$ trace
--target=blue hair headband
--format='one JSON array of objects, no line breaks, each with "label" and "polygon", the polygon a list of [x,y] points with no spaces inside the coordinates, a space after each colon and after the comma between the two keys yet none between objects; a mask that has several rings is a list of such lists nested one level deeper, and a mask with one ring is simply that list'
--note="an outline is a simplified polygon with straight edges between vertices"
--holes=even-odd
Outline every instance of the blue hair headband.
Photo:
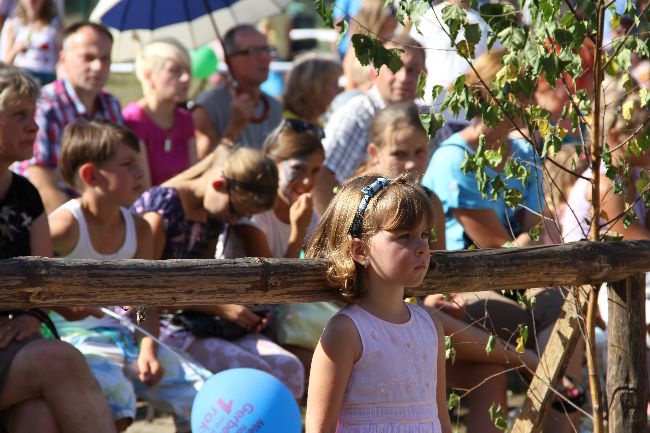
[{"label": "blue hair headband", "polygon": [[352,223],[350,230],[350,235],[354,238],[360,237],[361,233],[363,216],[370,201],[379,191],[390,184],[390,179],[379,177],[371,184],[361,189],[364,194]]}]

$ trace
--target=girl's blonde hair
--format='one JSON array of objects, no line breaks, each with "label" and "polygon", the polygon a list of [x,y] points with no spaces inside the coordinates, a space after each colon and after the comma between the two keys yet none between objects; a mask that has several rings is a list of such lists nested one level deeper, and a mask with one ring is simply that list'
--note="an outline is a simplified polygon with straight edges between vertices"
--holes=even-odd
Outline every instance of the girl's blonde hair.
[{"label": "girl's blonde hair", "polygon": [[417,106],[411,102],[403,102],[401,103],[393,103],[388,105],[377,113],[371,125],[369,137],[369,142],[375,144],[378,148],[382,148],[390,144],[395,132],[404,128],[414,128],[426,134],[419,117],[419,111]]},{"label": "girl's blonde hair", "polygon": [[[58,10],[57,6],[53,0],[44,0],[38,13],[37,19],[47,23],[51,23],[58,15]],[[28,24],[28,19],[27,12],[23,4],[19,1],[14,14],[24,26]]]},{"label": "girl's blonde hair", "polygon": [[[330,260],[326,275],[328,283],[337,289],[343,300],[347,302],[357,302],[365,293],[364,268],[352,259],[351,252],[353,237],[350,233],[352,224],[364,194],[361,190],[376,181],[381,175],[367,175],[352,179],[340,189],[328,206],[306,250],[306,256],[310,258],[325,258]],[[359,238],[366,240],[371,236],[382,230],[410,230],[418,225],[424,220],[428,231],[434,228],[434,210],[431,199],[416,177],[408,174],[403,174],[394,179],[371,198],[363,216]]]},{"label": "girl's blonde hair", "polygon": [[276,197],[278,185],[278,174],[275,162],[255,149],[232,145],[223,141],[208,156],[191,167],[165,182],[164,185],[170,185],[180,182],[197,179],[214,170],[228,179],[230,194],[235,196],[238,201],[250,203],[261,211],[270,209],[273,205]]},{"label": "girl's blonde hair", "polygon": [[[499,72],[503,67],[502,59],[507,52],[503,49],[493,49],[479,56],[473,63],[473,69],[466,74],[466,84],[473,89],[476,96],[483,102],[487,102],[492,100],[490,90],[494,89],[494,80]],[[487,87],[487,90],[481,81],[482,80]]]},{"label": "girl's blonde hair", "polygon": [[147,72],[158,72],[164,65],[165,61],[170,60],[174,60],[184,65],[191,71],[191,61],[188,53],[184,46],[175,39],[171,38],[167,38],[150,42],[144,46],[138,53],[135,60],[135,73],[137,78],[141,83],[143,94],[148,94],[150,85],[145,76]]},{"label": "girl's blonde hair", "polygon": [[283,98],[284,108],[305,118],[313,119],[324,113],[317,112],[321,109],[317,105],[313,103],[314,96],[321,93],[322,87],[328,78],[342,75],[342,67],[339,61],[332,55],[321,53],[307,53],[297,57],[286,81],[285,90]]}]

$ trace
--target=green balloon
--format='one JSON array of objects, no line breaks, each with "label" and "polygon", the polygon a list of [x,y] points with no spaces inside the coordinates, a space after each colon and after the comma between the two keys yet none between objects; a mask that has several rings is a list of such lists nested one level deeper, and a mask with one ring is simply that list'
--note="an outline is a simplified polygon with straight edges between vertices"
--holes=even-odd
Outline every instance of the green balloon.
[{"label": "green balloon", "polygon": [[213,50],[209,46],[205,45],[189,52],[192,66],[192,74],[195,78],[204,79],[209,77],[217,70],[218,60]]}]

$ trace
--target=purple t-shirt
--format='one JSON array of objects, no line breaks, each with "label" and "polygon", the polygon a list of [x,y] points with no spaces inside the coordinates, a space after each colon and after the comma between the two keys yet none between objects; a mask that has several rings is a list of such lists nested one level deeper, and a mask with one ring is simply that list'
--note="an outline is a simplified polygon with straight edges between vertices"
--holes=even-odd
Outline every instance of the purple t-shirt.
[{"label": "purple t-shirt", "polygon": [[194,128],[191,116],[187,110],[180,108],[176,108],[174,125],[171,130],[164,130],[151,119],[143,108],[135,102],[131,102],[122,112],[125,124],[145,143],[148,159],[152,185],[158,185],[186,169],[190,166],[189,151],[189,141],[194,138]]}]

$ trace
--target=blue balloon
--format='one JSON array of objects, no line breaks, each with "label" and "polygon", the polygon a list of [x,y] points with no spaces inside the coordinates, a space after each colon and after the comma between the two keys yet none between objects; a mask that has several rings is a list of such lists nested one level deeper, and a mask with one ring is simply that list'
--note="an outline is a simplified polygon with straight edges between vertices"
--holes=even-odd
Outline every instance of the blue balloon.
[{"label": "blue balloon", "polygon": [[198,392],[193,404],[191,418],[192,433],[300,433],[302,428],[301,414],[296,401],[289,390],[280,380],[263,371],[247,368],[238,368],[224,371],[213,375]]}]

